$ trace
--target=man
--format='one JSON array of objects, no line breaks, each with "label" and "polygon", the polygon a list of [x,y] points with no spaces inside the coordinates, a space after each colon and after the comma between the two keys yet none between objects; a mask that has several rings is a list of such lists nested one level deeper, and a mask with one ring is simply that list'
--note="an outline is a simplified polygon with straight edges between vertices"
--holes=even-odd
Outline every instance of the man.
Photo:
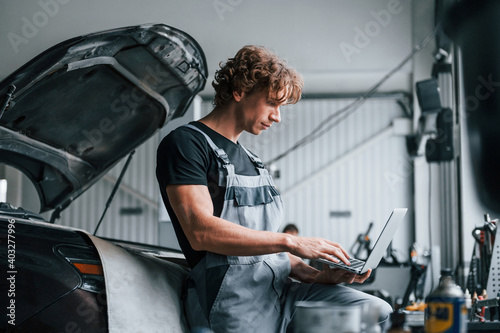
[{"label": "man", "polygon": [[283,232],[286,233],[296,236],[299,234],[299,233],[298,229],[296,225],[292,223],[289,223],[291,224],[287,224],[283,229]]},{"label": "man", "polygon": [[369,304],[380,308],[381,320],[386,320],[392,308],[380,299],[338,284],[366,281],[371,272],[359,276],[346,271],[325,267],[321,272],[306,264],[301,258],[322,258],[348,263],[349,256],[340,244],[322,238],[300,237],[278,232],[282,218],[282,200],[270,177],[259,158],[237,143],[242,131],[258,135],[280,121],[280,106],[298,102],[302,94],[303,80],[299,74],[269,50],[256,46],[244,46],[235,56],[227,61],[215,75],[213,86],[215,90],[214,109],[205,118],[173,130],[159,145],[157,159],[157,175],[163,200],[171,217],[176,234],[191,270],[184,293],[184,305],[188,322],[191,327],[209,327],[216,333],[237,332],[284,332],[293,330],[294,303],[298,301],[326,301],[340,305]]}]

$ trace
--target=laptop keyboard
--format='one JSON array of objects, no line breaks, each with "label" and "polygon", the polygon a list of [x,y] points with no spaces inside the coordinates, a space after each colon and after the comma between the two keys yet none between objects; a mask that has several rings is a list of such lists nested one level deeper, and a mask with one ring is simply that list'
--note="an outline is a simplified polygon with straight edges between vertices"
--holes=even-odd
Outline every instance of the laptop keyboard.
[{"label": "laptop keyboard", "polygon": [[349,260],[351,264],[350,267],[354,268],[358,268],[364,265],[365,263],[365,261],[353,258],[349,259]]},{"label": "laptop keyboard", "polygon": [[335,267],[344,269],[353,272],[360,274],[361,270],[365,264],[365,262],[366,261],[353,258],[349,259],[350,264],[352,265],[347,265],[343,262],[341,261],[337,263],[324,259],[321,258],[316,260],[324,264],[328,264],[331,267],[336,268]]},{"label": "laptop keyboard", "polygon": [[346,265],[344,262],[340,261],[340,262],[335,264],[335,265],[345,267],[345,269],[357,271],[365,264],[365,261],[353,258],[352,258],[348,260],[350,261],[351,265]]}]

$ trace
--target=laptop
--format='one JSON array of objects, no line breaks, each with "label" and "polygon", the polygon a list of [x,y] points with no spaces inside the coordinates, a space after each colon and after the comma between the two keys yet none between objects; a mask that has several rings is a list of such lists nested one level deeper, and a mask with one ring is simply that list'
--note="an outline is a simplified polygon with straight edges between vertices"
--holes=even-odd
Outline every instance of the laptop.
[{"label": "laptop", "polygon": [[362,260],[354,258],[349,259],[351,265],[349,266],[342,262],[336,263],[332,261],[321,258],[312,260],[322,263],[327,264],[332,268],[340,268],[359,274],[363,274],[369,270],[377,267],[380,262],[400,225],[407,211],[407,208],[397,208],[393,210],[386,223],[375,244],[366,260]]}]

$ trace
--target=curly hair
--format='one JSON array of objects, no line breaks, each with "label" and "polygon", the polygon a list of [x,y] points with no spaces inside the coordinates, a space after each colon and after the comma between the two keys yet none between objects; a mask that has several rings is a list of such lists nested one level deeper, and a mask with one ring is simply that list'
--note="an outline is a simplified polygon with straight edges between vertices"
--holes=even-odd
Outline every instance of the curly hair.
[{"label": "curly hair", "polygon": [[303,78],[296,70],[288,66],[284,60],[280,58],[270,50],[260,46],[248,45],[240,49],[234,58],[230,58],[224,63],[220,63],[220,69],[216,71],[214,80],[212,83],[216,93],[213,102],[214,106],[222,106],[228,104],[233,98],[233,91],[250,93],[256,90],[268,90],[268,98],[278,103],[294,104],[300,100],[303,86]]}]

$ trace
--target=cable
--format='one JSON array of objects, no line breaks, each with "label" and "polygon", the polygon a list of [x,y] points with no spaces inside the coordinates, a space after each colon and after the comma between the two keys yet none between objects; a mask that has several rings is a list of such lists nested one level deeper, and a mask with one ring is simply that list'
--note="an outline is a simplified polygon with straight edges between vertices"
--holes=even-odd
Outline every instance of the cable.
[{"label": "cable", "polygon": [[[420,43],[415,46],[412,50],[403,60],[376,83],[366,92],[357,98],[353,102],[329,116],[323,121],[307,135],[282,153],[264,164],[269,165],[281,159],[293,151],[304,145],[313,141],[321,136],[336,126],[361,106],[364,102],[378,91],[379,87],[406,64],[410,59],[430,42],[436,33],[438,26],[436,26],[431,33],[424,38]],[[340,117],[333,124],[329,124],[323,131],[322,128],[337,117]]]},{"label": "cable", "polygon": [[[432,234],[431,213],[431,206],[432,202],[431,197],[432,191],[431,187],[432,185],[432,181],[431,177],[432,173],[431,163],[428,163],[428,175],[429,173],[428,180],[429,178],[428,185],[428,217],[429,239],[429,245],[431,249],[431,259],[433,254],[432,251],[432,245],[433,247],[432,238]],[[434,269],[433,271],[432,259],[431,261],[430,267],[431,287],[431,291],[434,290],[434,280],[433,275]]]}]

